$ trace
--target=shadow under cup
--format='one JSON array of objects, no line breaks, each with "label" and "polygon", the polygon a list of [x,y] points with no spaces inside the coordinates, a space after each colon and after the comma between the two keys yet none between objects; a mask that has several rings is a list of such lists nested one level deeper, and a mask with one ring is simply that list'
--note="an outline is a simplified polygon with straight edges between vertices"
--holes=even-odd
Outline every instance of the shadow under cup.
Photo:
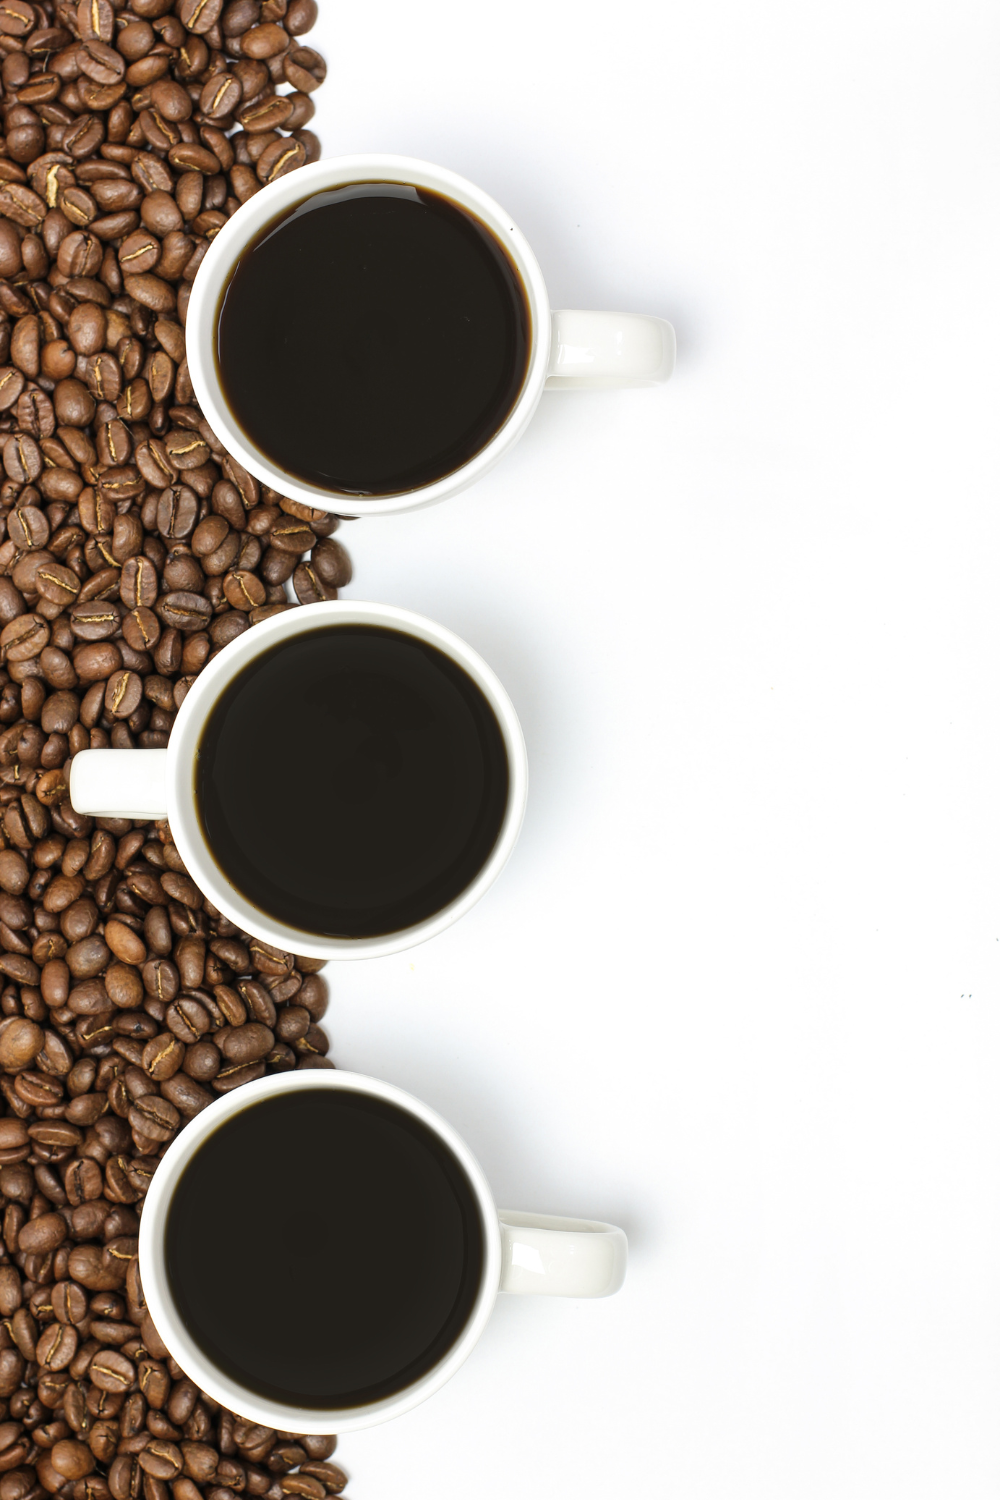
[{"label": "shadow under cup", "polygon": [[456,661],[432,644],[399,630],[369,624],[330,624],[282,639],[249,661],[219,695],[200,735],[194,769],[195,803],[205,843],[226,880],[259,910],[290,928],[325,938],[364,939],[406,931],[448,908],[475,881],[497,844],[507,811],[511,778],[503,731],[482,690]]}]

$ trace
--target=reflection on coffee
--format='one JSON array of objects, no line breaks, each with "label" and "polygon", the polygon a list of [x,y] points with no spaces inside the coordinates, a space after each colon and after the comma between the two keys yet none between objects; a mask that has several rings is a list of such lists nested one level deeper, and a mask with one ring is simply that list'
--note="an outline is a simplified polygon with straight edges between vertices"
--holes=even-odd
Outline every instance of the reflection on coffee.
[{"label": "reflection on coffee", "polygon": [[195,764],[195,800],[206,842],[227,879],[257,908],[289,926],[328,937],[361,938],[401,931],[439,912],[464,891],[483,867],[497,841],[507,806],[509,770],[502,732],[488,701],[466,672],[438,649],[401,632],[363,625],[335,625],[295,635],[255,657],[219,696],[202,733]]},{"label": "reflection on coffee", "polygon": [[289,1092],[251,1105],[215,1130],[193,1156],[174,1192],[167,1216],[165,1246],[170,1291],[181,1319],[205,1356],[239,1384],[267,1398],[313,1409],[355,1407],[390,1396],[418,1380],[444,1357],[464,1330],[481,1283],[484,1249],[483,1227],[473,1189],[457,1158],[419,1120],[388,1103],[346,1090],[325,1088]]},{"label": "reflection on coffee", "polygon": [[525,379],[531,326],[524,286],[504,246],[482,222],[444,196],[405,184],[361,183],[316,194],[266,227],[241,254],[224,293],[217,322],[217,363],[221,384],[231,411],[250,440],[284,471],[325,490],[356,495],[389,495],[431,484],[465,464],[490,441],[508,417]]}]

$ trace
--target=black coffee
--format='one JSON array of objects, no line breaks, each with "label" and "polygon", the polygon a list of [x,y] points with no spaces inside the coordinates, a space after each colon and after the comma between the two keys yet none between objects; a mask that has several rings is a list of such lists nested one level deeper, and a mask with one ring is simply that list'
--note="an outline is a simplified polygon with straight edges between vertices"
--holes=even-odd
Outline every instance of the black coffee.
[{"label": "black coffee", "polygon": [[250,439],[283,470],[325,489],[358,495],[386,495],[428,485],[463,465],[487,443],[504,423],[522,387],[529,348],[529,313],[521,279],[503,246],[480,221],[441,195],[395,183],[362,183],[314,195],[267,227],[241,255],[224,294],[216,326],[219,377],[231,410]]},{"label": "black coffee", "polygon": [[459,1161],[418,1121],[393,1106],[347,1090],[311,1089],[270,1098],[246,1109],[219,1127],[198,1150],[175,1190],[166,1222],[166,1261],[171,1293],[180,1316],[205,1355],[240,1384],[281,1402],[314,1408],[359,1406],[385,1397],[418,1380],[444,1356],[464,1329],[479,1289],[483,1259],[483,1228],[476,1199]]},{"label": "black coffee", "polygon": [[205,838],[225,876],[257,907],[290,926],[326,936],[358,938],[402,930],[441,910],[464,890],[485,863],[497,839],[507,803],[508,767],[502,733],[491,708],[471,678],[439,650],[402,633],[374,627],[347,625],[321,628],[282,642],[250,663],[220,697],[205,726],[196,759],[195,796]]}]

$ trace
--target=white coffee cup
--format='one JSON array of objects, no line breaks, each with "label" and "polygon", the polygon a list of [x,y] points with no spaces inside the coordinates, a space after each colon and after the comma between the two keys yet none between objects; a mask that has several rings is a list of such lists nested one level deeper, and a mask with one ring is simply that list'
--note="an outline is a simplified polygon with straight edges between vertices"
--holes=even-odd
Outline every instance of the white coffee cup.
[{"label": "white coffee cup", "polygon": [[[431,505],[461,491],[487,472],[518,439],[533,415],[545,387],[592,388],[660,384],[670,377],[676,356],[673,326],[660,318],[622,313],[551,310],[540,267],[522,233],[503,209],[478,187],[445,168],[402,156],[366,154],[331,158],[308,165],[266,186],[241,206],[216,235],[193,284],[186,321],[188,367],[199,404],[223,445],[257,478],[283,495],[311,506],[347,516],[392,513]],[[517,401],[493,438],[463,466],[433,483],[398,494],[367,498],[321,488],[289,475],[256,446],[230,412],[220,382],[216,357],[216,331],[220,300],[235,265],[245,248],[268,224],[315,193],[356,183],[381,181],[404,184],[443,194],[483,222],[510,252],[527,296],[532,331],[527,370]]]},{"label": "white coffee cup", "polygon": [[[330,1070],[305,1070],[258,1079],[218,1099],[186,1125],[168,1149],[158,1167],[143,1206],[139,1236],[139,1262],[143,1290],[155,1328],[178,1364],[201,1389],[238,1415],[280,1431],[311,1433],[342,1433],[378,1424],[408,1411],[439,1389],[468,1357],[487,1324],[498,1292],[584,1298],[606,1297],[619,1290],[625,1278],[628,1242],[622,1229],[600,1222],[496,1210],[486,1177],[469,1148],[452,1127],[424,1103],[393,1085],[357,1074]],[[242,1386],[208,1358],[188,1331],[170,1293],[165,1254],[165,1229],[170,1202],[186,1167],[207,1137],[245,1108],[288,1091],[318,1088],[347,1089],[388,1103],[418,1119],[444,1143],[458,1161],[472,1187],[481,1215],[484,1250],[479,1288],[465,1327],[444,1357],[417,1381],[395,1394],[365,1406],[317,1411],[279,1403]]]},{"label": "white coffee cup", "polygon": [[[70,798],[77,812],[98,816],[140,819],[167,818],[180,856],[198,887],[227,918],[249,934],[286,951],[317,958],[348,959],[382,956],[422,943],[451,925],[477,902],[505,865],[519,834],[527,797],[527,760],[523,736],[513,705],[495,674],[477,653],[450,630],[418,614],[384,604],[337,600],[288,609],[244,632],[219,652],[194,681],[177,714],[166,749],[105,749],[80,751],[71,761]],[[221,694],[251,660],[274,646],[297,635],[331,625],[368,625],[396,630],[434,646],[459,665],[480,689],[493,711],[503,737],[509,772],[506,810],[494,848],[469,885],[444,908],[413,926],[381,936],[335,939],[285,925],[252,903],[225,877],[205,839],[195,805],[194,782],[195,757],[205,724]]]}]

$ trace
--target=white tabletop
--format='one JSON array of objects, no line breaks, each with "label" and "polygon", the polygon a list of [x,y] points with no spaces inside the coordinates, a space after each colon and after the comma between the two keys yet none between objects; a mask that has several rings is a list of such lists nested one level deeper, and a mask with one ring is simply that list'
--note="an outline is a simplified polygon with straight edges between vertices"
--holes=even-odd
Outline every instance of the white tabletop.
[{"label": "white tabletop", "polygon": [[616,308],[670,317],[678,331],[677,376],[660,391],[549,394],[515,453],[472,491],[432,511],[345,525],[358,576],[347,595],[389,601],[433,615],[480,649],[510,690],[526,732],[533,780],[523,838],[500,882],[456,929],[408,955],[336,968],[329,1022],[337,1062],[415,1091],[455,1123],[482,1162],[502,1206],[611,1219],[627,1228],[632,1259],[624,1292],[601,1303],[504,1298],[474,1356],[445,1390],[403,1420],[342,1440],[357,1500],[661,1500],[994,1500],[1000,1480],[1000,505],[1000,74],[1000,10],[984,3],[763,3],[472,4],[467,0],[328,1],[312,38],[331,63],[315,123],[326,153],[390,150],[441,162],[479,183],[508,209],[537,250],[555,306]]}]

